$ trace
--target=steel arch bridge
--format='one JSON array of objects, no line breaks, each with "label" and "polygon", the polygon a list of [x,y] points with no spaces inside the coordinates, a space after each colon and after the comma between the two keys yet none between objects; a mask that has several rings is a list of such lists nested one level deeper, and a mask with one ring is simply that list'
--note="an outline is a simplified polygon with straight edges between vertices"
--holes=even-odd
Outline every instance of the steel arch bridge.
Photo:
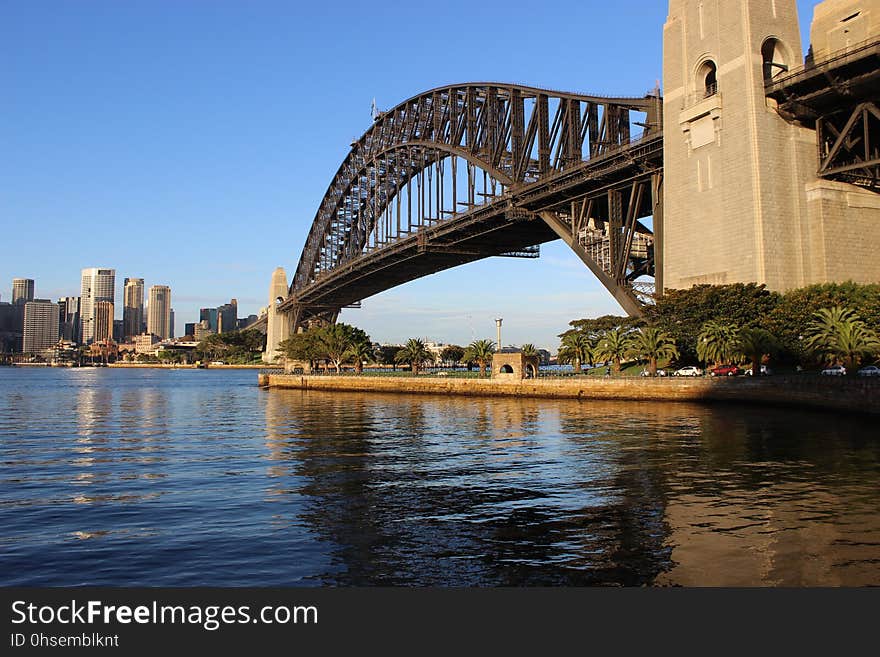
[{"label": "steel arch bridge", "polygon": [[[372,127],[355,142],[333,178],[316,213],[286,299],[277,306],[293,331],[315,317],[334,321],[340,310],[372,295],[426,275],[490,256],[539,257],[539,244],[562,238],[630,314],[641,314],[642,303],[654,287],[650,279],[660,270],[656,245],[662,234],[662,100],[658,93],[639,98],[606,98],[498,83],[467,83],[428,90],[375,117]],[[643,220],[652,217],[650,228]]]}]

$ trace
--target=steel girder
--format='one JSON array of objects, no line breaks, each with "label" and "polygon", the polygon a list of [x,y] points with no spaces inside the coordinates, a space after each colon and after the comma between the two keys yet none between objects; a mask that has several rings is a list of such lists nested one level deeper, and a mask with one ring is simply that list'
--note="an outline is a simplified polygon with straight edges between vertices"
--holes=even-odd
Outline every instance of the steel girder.
[{"label": "steel girder", "polygon": [[[411,234],[423,232],[439,223],[460,220],[503,198],[506,214],[514,212],[516,192],[541,190],[543,181],[554,181],[628,150],[631,143],[631,111],[644,113],[645,142],[656,140],[660,133],[660,99],[656,97],[611,99],[511,85],[475,83],[433,89],[376,116],[373,126],[355,143],[333,179],[316,214],[291,285],[287,308],[294,307],[298,297],[322,284],[344,265],[350,270],[353,262],[376,250],[405,242]],[[632,282],[627,261],[635,240],[650,231],[637,222],[645,187],[638,185],[633,198],[619,204],[624,213],[618,216],[616,208],[606,234],[614,256],[614,265],[596,264],[605,273],[609,289]],[[475,249],[472,239],[468,247],[475,258],[502,254],[494,244]],[[521,236],[511,242],[511,255],[535,256]],[[553,222],[523,202],[520,212],[532,220],[540,216],[558,234]],[[539,230],[535,235],[536,244],[547,239]]]},{"label": "steel girder", "polygon": [[819,154],[819,176],[848,182],[880,193],[880,108],[874,101],[858,104],[851,112],[833,114],[816,120]]}]

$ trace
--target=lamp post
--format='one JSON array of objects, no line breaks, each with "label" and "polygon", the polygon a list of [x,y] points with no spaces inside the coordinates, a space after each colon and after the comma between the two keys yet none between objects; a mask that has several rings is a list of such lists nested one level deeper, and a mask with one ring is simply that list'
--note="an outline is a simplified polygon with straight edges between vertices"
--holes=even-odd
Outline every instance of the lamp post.
[{"label": "lamp post", "polygon": [[502,347],[501,344],[501,336],[502,318],[496,319],[497,341],[497,346],[496,351],[500,352]]}]

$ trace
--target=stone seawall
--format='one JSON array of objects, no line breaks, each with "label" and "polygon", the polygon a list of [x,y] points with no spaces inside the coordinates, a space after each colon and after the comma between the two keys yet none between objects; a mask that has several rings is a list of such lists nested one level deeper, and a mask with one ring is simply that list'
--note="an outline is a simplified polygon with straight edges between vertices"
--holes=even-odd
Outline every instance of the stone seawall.
[{"label": "stone seawall", "polygon": [[643,401],[720,402],[739,402],[783,406],[808,407],[839,411],[880,414],[880,380],[868,379],[825,377],[810,375],[754,379],[748,378],[685,378],[663,379],[633,378],[579,377],[567,379],[531,379],[520,381],[505,381],[490,379],[446,379],[437,377],[317,376],[260,374],[259,383],[261,387],[327,391],[521,397],[557,399]]}]

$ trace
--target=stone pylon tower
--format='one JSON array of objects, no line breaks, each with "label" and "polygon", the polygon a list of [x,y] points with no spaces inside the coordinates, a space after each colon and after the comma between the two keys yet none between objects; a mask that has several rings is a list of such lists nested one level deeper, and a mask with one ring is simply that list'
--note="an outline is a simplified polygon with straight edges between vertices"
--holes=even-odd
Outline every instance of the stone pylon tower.
[{"label": "stone pylon tower", "polygon": [[686,288],[703,283],[760,282],[777,291],[802,286],[822,279],[816,273],[805,186],[816,179],[816,140],[814,131],[785,122],[764,95],[765,78],[781,75],[804,62],[795,0],[670,0],[668,20],[664,27],[664,167],[663,283],[665,288]]},{"label": "stone pylon tower", "polygon": [[284,300],[288,294],[288,285],[286,273],[283,267],[279,267],[274,270],[269,288],[269,301],[267,313],[267,337],[266,350],[263,355],[263,362],[268,363],[273,363],[278,353],[277,349],[279,344],[289,336],[288,321],[286,314],[277,311],[279,299]]}]

